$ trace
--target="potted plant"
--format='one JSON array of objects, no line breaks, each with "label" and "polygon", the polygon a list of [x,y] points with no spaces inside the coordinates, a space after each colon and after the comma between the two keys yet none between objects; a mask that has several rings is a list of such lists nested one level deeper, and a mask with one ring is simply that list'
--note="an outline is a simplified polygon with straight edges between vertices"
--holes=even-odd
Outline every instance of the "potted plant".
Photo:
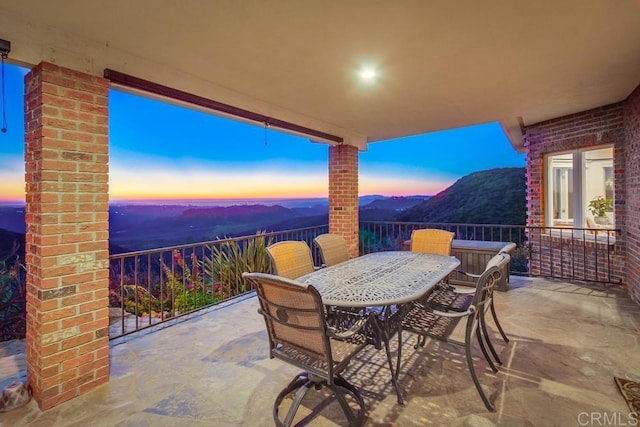
[{"label": "potted plant", "polygon": [[607,212],[611,212],[613,209],[613,201],[602,196],[598,196],[590,201],[588,205],[588,209],[594,217],[595,222],[598,224],[608,224],[609,221],[606,215]]}]

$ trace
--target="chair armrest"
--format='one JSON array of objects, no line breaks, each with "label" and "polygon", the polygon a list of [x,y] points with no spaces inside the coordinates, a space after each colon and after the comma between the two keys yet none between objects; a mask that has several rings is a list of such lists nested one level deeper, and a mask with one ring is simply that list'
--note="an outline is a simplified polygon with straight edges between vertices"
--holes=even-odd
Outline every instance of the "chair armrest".
[{"label": "chair armrest", "polygon": [[[455,293],[460,294],[471,294],[475,292],[475,287],[462,289],[454,286],[448,283],[440,282],[436,285],[435,292],[443,291]],[[480,276],[469,274],[462,272],[460,272],[468,275],[474,278],[479,278]]]},{"label": "chair armrest", "polygon": [[459,270],[454,270],[455,272],[469,277],[476,278],[480,278],[481,275],[477,274],[469,273],[465,271]]},{"label": "chair armrest", "polygon": [[453,318],[459,318],[471,315],[474,311],[472,306],[470,308],[464,311],[459,312],[457,311],[446,311],[448,312],[437,310],[431,310],[430,312],[437,316]]},{"label": "chair armrest", "polygon": [[476,288],[475,287],[472,287],[468,288],[462,289],[456,288],[455,288],[451,291],[458,294],[464,294],[468,295],[469,294],[473,294],[476,292]]},{"label": "chair armrest", "polygon": [[434,288],[434,291],[452,291],[456,288],[454,286],[446,282],[443,281],[439,281]]},{"label": "chair armrest", "polygon": [[363,316],[356,320],[350,328],[343,330],[339,330],[334,327],[328,327],[327,335],[331,338],[340,339],[347,339],[358,333],[368,324],[370,320],[370,316]]}]

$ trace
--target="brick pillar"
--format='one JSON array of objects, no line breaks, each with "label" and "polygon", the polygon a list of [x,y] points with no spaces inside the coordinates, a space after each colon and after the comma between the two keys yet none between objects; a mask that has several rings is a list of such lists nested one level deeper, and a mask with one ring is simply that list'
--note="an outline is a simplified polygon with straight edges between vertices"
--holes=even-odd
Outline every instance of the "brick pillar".
[{"label": "brick pillar", "polygon": [[[630,296],[640,305],[640,86],[638,86],[626,100],[624,106],[625,159],[623,172],[625,177],[625,189],[627,196],[625,211],[628,216],[626,220],[628,244],[628,269],[626,282]],[[616,181],[616,195],[618,190]],[[616,171],[616,180],[619,178]],[[616,203],[616,214],[618,208]]]},{"label": "brick pillar", "polygon": [[27,319],[26,344],[28,379],[40,408],[46,409],[84,393],[109,380],[108,298],[108,80],[42,62],[25,77],[25,103],[26,219]]},{"label": "brick pillar", "polygon": [[358,193],[358,147],[343,145],[329,147],[329,232],[342,235],[348,244],[351,256],[357,256],[359,252]]}]

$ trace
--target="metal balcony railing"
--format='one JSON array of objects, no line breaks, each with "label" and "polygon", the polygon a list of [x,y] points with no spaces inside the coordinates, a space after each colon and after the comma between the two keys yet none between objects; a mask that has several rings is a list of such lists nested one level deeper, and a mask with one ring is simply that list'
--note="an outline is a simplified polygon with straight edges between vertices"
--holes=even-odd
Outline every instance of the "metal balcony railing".
[{"label": "metal balcony railing", "polygon": [[193,312],[251,292],[253,288],[241,278],[244,271],[268,272],[270,268],[265,247],[273,243],[284,240],[303,240],[312,247],[315,262],[319,265],[319,256],[311,242],[317,235],[328,232],[328,225],[223,239],[200,243],[119,254],[110,256],[110,339],[120,337]]},{"label": "metal balcony railing", "polygon": [[[304,240],[312,249],[316,265],[320,265],[319,255],[311,243],[315,237],[328,231],[328,225],[252,235],[193,244],[120,254],[110,256],[110,338],[116,338],[193,312],[245,294],[253,290],[240,276],[245,271],[270,271],[264,247],[281,240]],[[530,227],[518,225],[500,225],[410,222],[360,222],[359,242],[361,254],[386,250],[403,250],[414,229],[437,228],[455,232],[455,239],[515,243],[516,247],[511,253],[510,274],[524,275],[612,284],[621,282],[624,261],[616,249],[619,230],[547,227]]]},{"label": "metal balcony railing", "polygon": [[510,273],[516,275],[524,275],[571,280],[595,282],[607,284],[618,284],[622,282],[624,260],[617,249],[620,233],[619,229],[549,227],[514,225],[404,222],[360,222],[360,252],[366,253],[384,250],[402,250],[414,229],[429,228],[436,228],[454,232],[456,239],[482,241],[511,242],[516,244],[516,248],[511,253]]}]

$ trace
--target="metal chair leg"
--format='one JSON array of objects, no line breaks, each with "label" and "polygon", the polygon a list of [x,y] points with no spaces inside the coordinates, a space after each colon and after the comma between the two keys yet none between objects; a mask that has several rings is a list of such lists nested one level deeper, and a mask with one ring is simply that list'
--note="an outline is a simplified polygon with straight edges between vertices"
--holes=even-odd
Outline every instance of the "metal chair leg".
[{"label": "metal chair leg", "polygon": [[[364,400],[359,392],[356,388],[338,375],[334,380],[334,384],[330,386],[333,391],[347,418],[350,426],[360,426],[364,420],[365,408]],[[345,397],[347,393],[352,395],[356,400],[359,406],[359,410],[356,415],[349,405]]]},{"label": "metal chair leg", "polygon": [[[482,352],[486,360],[494,373],[499,371],[498,370],[493,361],[489,355],[485,347],[484,342],[482,335],[478,326],[476,326],[476,335]],[[466,344],[467,347],[470,344]]]},{"label": "metal chair leg", "polygon": [[415,348],[416,350],[421,347],[424,347],[426,342],[426,337],[421,335],[418,335],[417,338],[417,342],[414,346],[414,350]]},{"label": "metal chair leg", "polygon": [[402,349],[402,329],[400,325],[397,332],[398,338],[398,348],[397,352],[396,373],[396,377],[399,377],[401,365]]},{"label": "metal chair leg", "polygon": [[483,335],[489,349],[493,355],[497,364],[501,365],[503,364],[496,351],[491,341],[486,325],[486,320],[483,313],[480,317],[480,326],[482,329]]},{"label": "metal chair leg", "polygon": [[[357,388],[356,388],[339,375],[334,378],[333,384],[328,384],[327,380],[319,380],[312,375],[305,372],[299,374],[288,386],[279,393],[274,404],[273,415],[276,426],[281,427],[290,427],[306,393],[313,388],[327,387],[331,389],[333,396],[339,403],[348,421],[349,426],[356,427],[363,425],[365,414],[365,405],[364,400]],[[284,398],[295,391],[295,394],[292,403],[283,421],[279,418],[279,408]],[[297,425],[305,425],[309,422],[328,404],[326,400],[321,404],[313,409],[312,413],[300,421]],[[357,412],[350,406],[345,395],[351,395],[355,400],[359,408]]]},{"label": "metal chair leg", "polygon": [[[298,374],[291,383],[278,394],[274,403],[273,412],[274,420],[277,426],[290,427],[297,411],[305,395],[310,388],[314,386],[313,382],[309,380],[306,372]],[[296,392],[292,404],[287,413],[283,421],[280,420],[279,413],[279,409],[280,405],[286,396],[295,390]]]},{"label": "metal chair leg", "polygon": [[467,362],[472,378],[477,390],[485,405],[488,410],[494,412],[494,407],[489,401],[482,388],[476,373],[471,352],[472,342],[472,332],[471,328],[467,328],[466,337],[465,350]]},{"label": "metal chair leg", "polygon": [[490,309],[495,323],[504,341],[508,343],[509,339],[505,333],[497,317],[493,300],[492,298],[490,305]]}]

